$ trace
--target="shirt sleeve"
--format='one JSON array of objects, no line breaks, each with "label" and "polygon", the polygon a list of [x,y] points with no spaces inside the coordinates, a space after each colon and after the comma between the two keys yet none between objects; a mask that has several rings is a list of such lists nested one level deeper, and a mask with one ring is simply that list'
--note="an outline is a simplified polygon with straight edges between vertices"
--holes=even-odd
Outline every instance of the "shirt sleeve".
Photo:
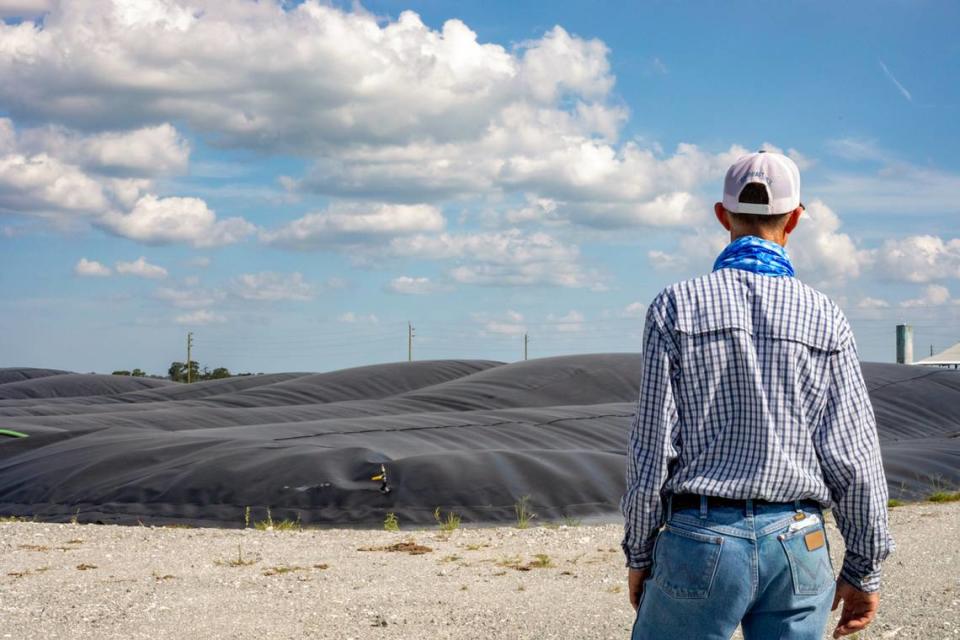
[{"label": "shirt sleeve", "polygon": [[845,542],[846,550],[840,576],[859,590],[870,592],[879,590],[882,562],[895,547],[889,533],[887,507],[888,491],[880,453],[874,414],[860,366],[854,339],[851,333],[840,351],[830,357],[830,386],[823,416],[816,432],[815,442],[825,480],[831,494],[835,519]]},{"label": "shirt sleeve", "polygon": [[648,313],[644,334],[640,389],[639,397],[628,442],[626,472],[626,490],[621,502],[621,510],[625,519],[625,534],[622,544],[628,568],[643,569],[652,565],[652,554],[655,537],[663,519],[661,492],[668,477],[670,468],[677,455],[672,439],[679,421],[671,378],[670,341],[666,338],[653,313]]}]

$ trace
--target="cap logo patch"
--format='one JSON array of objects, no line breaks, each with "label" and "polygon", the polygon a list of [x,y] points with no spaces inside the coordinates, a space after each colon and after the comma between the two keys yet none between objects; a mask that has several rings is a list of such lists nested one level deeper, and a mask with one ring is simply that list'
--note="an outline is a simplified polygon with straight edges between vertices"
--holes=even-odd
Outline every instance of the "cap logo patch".
[{"label": "cap logo patch", "polygon": [[740,177],[739,181],[741,184],[745,183],[748,179],[753,178],[759,178],[765,182],[768,185],[772,184],[773,179],[766,176],[764,171],[760,170],[753,171],[749,171]]}]

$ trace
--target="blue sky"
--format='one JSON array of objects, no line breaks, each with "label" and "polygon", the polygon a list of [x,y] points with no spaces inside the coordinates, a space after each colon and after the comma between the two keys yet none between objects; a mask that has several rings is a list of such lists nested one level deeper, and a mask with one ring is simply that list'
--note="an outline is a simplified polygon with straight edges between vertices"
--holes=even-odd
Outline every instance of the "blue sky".
[{"label": "blue sky", "polygon": [[895,323],[913,323],[918,355],[960,341],[960,171],[955,123],[960,112],[960,46],[955,37],[960,8],[949,2],[813,3],[648,3],[376,2],[353,4],[150,1],[102,3],[0,2],[0,348],[0,366],[37,366],[101,372],[140,367],[157,374],[184,357],[186,333],[194,332],[195,360],[237,371],[318,371],[407,358],[407,322],[415,326],[414,357],[519,359],[527,332],[531,357],[571,353],[639,350],[645,304],[666,284],[707,271],[725,236],[710,216],[726,166],[741,153],[762,147],[780,149],[799,162],[809,213],[787,246],[800,278],[828,293],[851,319],[864,360],[893,361]]}]

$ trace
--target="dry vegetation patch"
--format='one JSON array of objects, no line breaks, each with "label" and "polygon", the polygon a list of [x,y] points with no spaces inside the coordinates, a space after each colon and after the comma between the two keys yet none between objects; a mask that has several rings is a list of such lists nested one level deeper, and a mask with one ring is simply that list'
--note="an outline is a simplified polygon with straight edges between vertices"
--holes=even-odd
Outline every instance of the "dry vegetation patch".
[{"label": "dry vegetation patch", "polygon": [[410,555],[421,555],[432,552],[432,548],[417,543],[413,541],[405,541],[390,545],[362,547],[358,548],[358,551],[369,552],[374,551],[397,552],[407,553]]}]

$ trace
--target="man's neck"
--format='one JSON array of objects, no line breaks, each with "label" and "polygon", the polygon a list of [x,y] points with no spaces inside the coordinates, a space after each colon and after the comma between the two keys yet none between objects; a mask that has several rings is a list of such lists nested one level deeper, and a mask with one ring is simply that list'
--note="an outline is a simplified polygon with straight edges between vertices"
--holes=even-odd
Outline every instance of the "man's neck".
[{"label": "man's neck", "polygon": [[731,231],[730,238],[730,242],[735,241],[742,237],[749,236],[759,237],[760,238],[768,241],[773,242],[785,247],[786,243],[787,234],[782,232],[780,233],[764,233],[757,231],[743,231],[737,232]]}]

